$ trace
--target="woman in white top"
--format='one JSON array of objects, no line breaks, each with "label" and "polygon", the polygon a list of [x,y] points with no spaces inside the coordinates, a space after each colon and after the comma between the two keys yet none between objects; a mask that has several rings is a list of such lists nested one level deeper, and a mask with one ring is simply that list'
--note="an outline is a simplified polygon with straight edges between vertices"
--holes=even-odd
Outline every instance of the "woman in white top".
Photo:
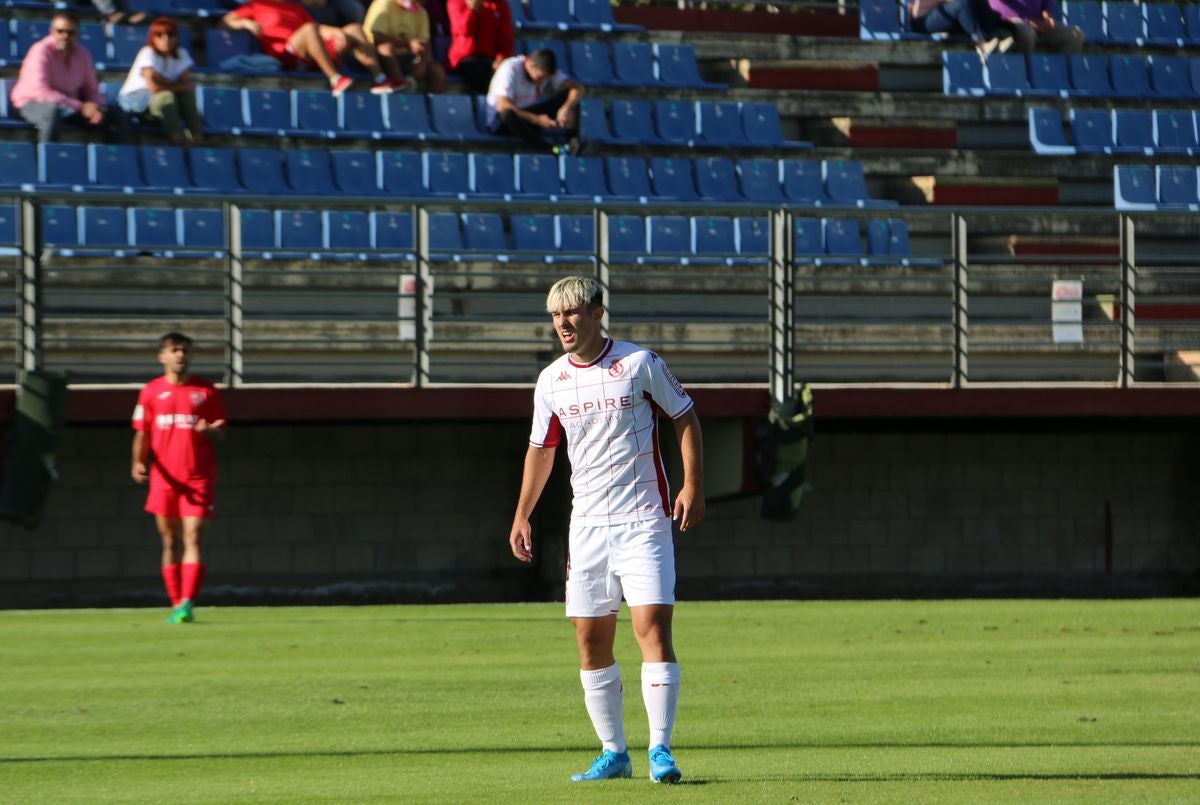
[{"label": "woman in white top", "polygon": [[151,23],[145,46],[138,52],[127,78],[118,95],[118,102],[126,112],[160,120],[172,145],[185,145],[185,131],[194,145],[203,141],[203,122],[196,105],[195,94],[190,69],[194,63],[187,50],[179,46],[179,36],[174,20],[161,16]]}]

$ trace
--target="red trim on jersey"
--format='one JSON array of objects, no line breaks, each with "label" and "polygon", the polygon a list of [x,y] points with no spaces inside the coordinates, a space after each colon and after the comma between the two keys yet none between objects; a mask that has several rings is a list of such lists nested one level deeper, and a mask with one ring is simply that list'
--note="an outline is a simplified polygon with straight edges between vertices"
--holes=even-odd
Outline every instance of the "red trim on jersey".
[{"label": "red trim on jersey", "polygon": [[610,339],[606,339],[606,343],[597,357],[587,364],[580,364],[575,362],[570,354],[567,355],[568,364],[576,368],[588,368],[596,365],[611,351],[614,342]]},{"label": "red trim on jersey", "polygon": [[[673,512],[669,502],[669,489],[660,450],[658,427],[659,418],[656,413],[652,422],[652,441],[654,460],[657,482],[663,509],[667,517],[673,517]],[[655,411],[665,413],[648,392],[643,391],[643,395]]]},{"label": "red trim on jersey", "polygon": [[560,443],[565,431],[557,414],[556,413],[551,415],[546,434],[540,447],[546,448],[557,447]]}]

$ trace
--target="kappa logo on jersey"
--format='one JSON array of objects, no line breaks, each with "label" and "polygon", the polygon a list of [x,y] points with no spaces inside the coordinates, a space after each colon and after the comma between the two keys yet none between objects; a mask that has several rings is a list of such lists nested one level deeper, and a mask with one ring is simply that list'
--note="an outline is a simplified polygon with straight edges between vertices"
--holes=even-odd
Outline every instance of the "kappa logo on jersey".
[{"label": "kappa logo on jersey", "polygon": [[624,372],[624,368],[618,359],[613,358],[608,369],[609,375],[615,378],[621,376]]},{"label": "kappa logo on jersey", "polygon": [[557,382],[562,382],[571,379],[571,375],[566,370],[560,373],[557,379]]}]

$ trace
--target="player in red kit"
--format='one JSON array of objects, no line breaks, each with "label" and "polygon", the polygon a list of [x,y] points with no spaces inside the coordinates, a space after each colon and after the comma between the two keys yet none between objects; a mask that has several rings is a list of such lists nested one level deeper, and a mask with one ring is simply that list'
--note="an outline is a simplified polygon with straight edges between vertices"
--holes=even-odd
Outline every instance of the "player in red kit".
[{"label": "player in red kit", "polygon": [[162,542],[162,578],[173,607],[168,623],[180,623],[193,621],[193,603],[200,588],[204,572],[199,541],[208,519],[213,515],[216,468],[212,437],[222,432],[227,422],[220,397],[212,382],[189,375],[191,338],[173,331],[161,337],[158,358],[165,374],[143,386],[133,413],[132,478],[137,483],[149,482],[145,511],[153,514]]}]

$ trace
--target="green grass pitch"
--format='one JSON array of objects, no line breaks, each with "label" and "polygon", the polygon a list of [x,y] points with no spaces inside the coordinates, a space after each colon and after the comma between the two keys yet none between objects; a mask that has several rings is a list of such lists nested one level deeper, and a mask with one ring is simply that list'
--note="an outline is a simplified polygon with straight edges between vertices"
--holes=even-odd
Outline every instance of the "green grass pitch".
[{"label": "green grass pitch", "polygon": [[566,781],[598,752],[580,693],[573,639],[559,604],[281,608],[199,608],[195,625],[167,626],[164,610],[0,611],[0,803],[461,803],[1124,802],[1200,802],[1200,600],[1125,601],[683,602],[676,610],[676,627],[683,682],[674,746],[685,781],[676,787],[655,786],[646,779],[646,723],[640,695],[639,657],[623,612],[618,648],[626,690],[625,714],[636,778],[584,786]]}]

